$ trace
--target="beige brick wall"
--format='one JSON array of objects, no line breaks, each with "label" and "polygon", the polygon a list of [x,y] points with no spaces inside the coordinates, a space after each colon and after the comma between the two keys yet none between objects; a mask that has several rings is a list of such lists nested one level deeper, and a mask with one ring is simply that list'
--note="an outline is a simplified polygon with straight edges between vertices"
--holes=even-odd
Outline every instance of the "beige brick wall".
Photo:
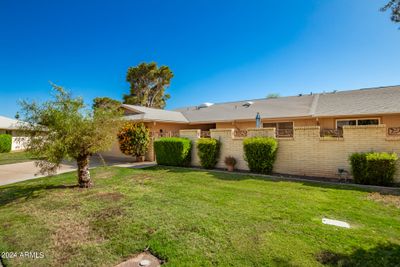
[{"label": "beige brick wall", "polygon": [[[353,152],[366,152],[370,151],[383,152],[395,152],[400,154],[400,137],[387,137],[386,125],[373,125],[369,126],[344,126],[343,138],[320,138],[320,126],[294,127],[294,138],[278,138],[279,146],[276,162],[274,166],[274,172],[296,175],[316,176],[327,177],[338,177],[337,172],[338,168],[343,168],[349,171],[350,169],[348,158]],[[215,129],[211,131],[211,137],[220,140],[221,144],[221,154],[217,167],[225,168],[224,159],[227,156],[232,156],[236,158],[237,162],[236,169],[248,170],[247,164],[243,158],[243,138],[235,138],[233,135],[233,129]],[[274,128],[264,128],[260,129],[248,129],[248,136],[275,136],[275,132]],[[201,133],[197,130],[180,130],[180,136],[190,138],[194,143],[199,137]],[[199,167],[199,162],[195,145],[194,146],[192,157],[192,164]],[[396,181],[400,182],[400,162],[398,165],[399,171],[396,175]]]},{"label": "beige brick wall", "polygon": [[196,140],[200,138],[201,130],[197,129],[199,130],[193,129],[195,130],[189,129],[187,130],[180,130],[179,133],[180,137],[184,137],[189,139],[192,140],[192,163],[193,166],[198,166],[200,165],[198,156],[197,155],[197,151],[195,143],[196,143]]}]

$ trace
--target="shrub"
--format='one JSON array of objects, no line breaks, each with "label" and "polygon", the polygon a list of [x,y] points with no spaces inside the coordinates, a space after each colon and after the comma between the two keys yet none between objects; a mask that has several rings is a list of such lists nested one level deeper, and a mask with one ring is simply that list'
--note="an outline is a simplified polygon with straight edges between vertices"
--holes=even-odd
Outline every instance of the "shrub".
[{"label": "shrub", "polygon": [[118,134],[118,138],[121,152],[126,155],[133,156],[137,157],[144,156],[148,149],[150,141],[150,136],[148,128],[142,123],[127,122],[121,129]]},{"label": "shrub", "polygon": [[275,162],[278,145],[276,139],[269,137],[253,137],[244,139],[243,144],[244,154],[250,170],[254,172],[268,174],[272,172],[274,162]]},{"label": "shrub", "polygon": [[354,180],[355,183],[364,184],[369,184],[369,182],[367,179],[367,166],[366,153],[353,153],[350,157],[349,159],[351,167],[351,170]]},{"label": "shrub", "polygon": [[224,163],[228,166],[235,166],[237,162],[235,158],[231,156],[226,156],[228,157],[225,157]]},{"label": "shrub", "polygon": [[219,155],[220,147],[220,143],[217,139],[211,138],[201,138],[197,140],[197,143],[198,155],[200,159],[201,166],[207,169],[211,169],[212,168],[217,164]]},{"label": "shrub", "polygon": [[3,153],[10,152],[12,147],[12,136],[8,134],[0,134],[0,153]]},{"label": "shrub", "polygon": [[191,142],[188,138],[170,137],[165,137],[154,141],[154,148],[156,156],[157,163],[161,165],[180,166],[185,166],[190,165],[191,157]]},{"label": "shrub", "polygon": [[362,184],[381,185],[390,185],[394,180],[394,175],[396,171],[396,164],[398,157],[396,153],[387,153],[383,152],[379,153],[375,152],[370,152],[366,153],[355,153],[350,156],[350,160],[351,168],[355,184],[356,183]]}]

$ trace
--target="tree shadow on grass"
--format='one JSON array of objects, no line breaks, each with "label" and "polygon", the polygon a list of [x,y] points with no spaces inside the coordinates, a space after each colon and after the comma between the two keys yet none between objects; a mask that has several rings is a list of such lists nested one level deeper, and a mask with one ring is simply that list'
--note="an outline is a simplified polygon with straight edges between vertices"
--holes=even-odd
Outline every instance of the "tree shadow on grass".
[{"label": "tree shadow on grass", "polygon": [[400,245],[392,243],[388,243],[384,244],[380,244],[372,248],[367,250],[359,248],[354,251],[350,254],[346,255],[329,251],[322,251],[316,255],[316,260],[324,265],[329,266],[359,266],[365,267],[372,266],[370,267],[381,266],[400,266]]},{"label": "tree shadow on grass", "polygon": [[290,182],[299,183],[306,186],[315,187],[326,189],[333,189],[346,190],[366,192],[379,192],[384,194],[395,195],[400,195],[400,188],[395,187],[393,188],[368,187],[364,187],[354,184],[334,183],[330,181],[323,181],[323,177],[319,180],[314,179],[310,180],[305,180],[301,178],[291,177],[283,177],[272,175],[262,175],[246,172],[235,172],[229,173],[216,170],[217,171],[198,168],[184,168],[178,167],[158,166],[146,168],[147,171],[164,169],[169,172],[176,173],[204,172],[216,178],[221,180],[234,181],[240,181],[252,179],[253,180],[273,182]]},{"label": "tree shadow on grass", "polygon": [[0,207],[15,201],[19,199],[22,200],[27,200],[36,198],[40,196],[40,192],[44,190],[53,190],[60,189],[77,188],[79,185],[51,185],[47,184],[39,185],[24,185],[18,184],[14,185],[4,186],[0,188]]}]

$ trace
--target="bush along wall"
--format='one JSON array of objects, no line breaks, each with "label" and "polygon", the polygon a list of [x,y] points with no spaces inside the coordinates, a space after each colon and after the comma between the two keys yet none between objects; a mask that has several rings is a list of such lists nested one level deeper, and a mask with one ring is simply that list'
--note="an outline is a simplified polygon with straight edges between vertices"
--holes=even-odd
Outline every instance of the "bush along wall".
[{"label": "bush along wall", "polygon": [[201,166],[207,169],[209,169],[214,168],[218,161],[220,150],[220,143],[217,139],[211,138],[199,138],[196,143],[198,152],[198,155],[200,159]]},{"label": "bush along wall", "polygon": [[176,166],[186,166],[190,165],[191,157],[191,140],[186,138],[172,137],[165,137],[154,141],[154,149],[157,163],[161,165]]},{"label": "bush along wall", "polygon": [[12,147],[12,136],[8,134],[0,134],[0,153],[6,153],[11,151]]},{"label": "bush along wall", "polygon": [[367,153],[353,153],[349,159],[352,173],[355,183],[363,184],[376,185],[390,185],[393,183],[396,170],[396,164],[398,157],[396,153],[389,153],[383,152],[379,153],[375,152],[369,152]]},{"label": "bush along wall", "polygon": [[253,172],[267,174],[271,174],[275,160],[278,147],[278,143],[276,139],[269,137],[253,137],[244,139],[243,144],[245,159],[247,161],[249,169]]}]

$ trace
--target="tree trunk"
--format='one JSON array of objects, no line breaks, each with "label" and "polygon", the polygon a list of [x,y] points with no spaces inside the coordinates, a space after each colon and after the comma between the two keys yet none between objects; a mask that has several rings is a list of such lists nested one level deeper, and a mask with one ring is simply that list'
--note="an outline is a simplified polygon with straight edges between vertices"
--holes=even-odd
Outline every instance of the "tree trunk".
[{"label": "tree trunk", "polygon": [[89,169],[89,162],[90,156],[88,155],[82,155],[84,156],[80,156],[77,158],[78,172],[78,179],[79,187],[84,188],[88,188],[92,186],[93,184],[91,180]]}]

